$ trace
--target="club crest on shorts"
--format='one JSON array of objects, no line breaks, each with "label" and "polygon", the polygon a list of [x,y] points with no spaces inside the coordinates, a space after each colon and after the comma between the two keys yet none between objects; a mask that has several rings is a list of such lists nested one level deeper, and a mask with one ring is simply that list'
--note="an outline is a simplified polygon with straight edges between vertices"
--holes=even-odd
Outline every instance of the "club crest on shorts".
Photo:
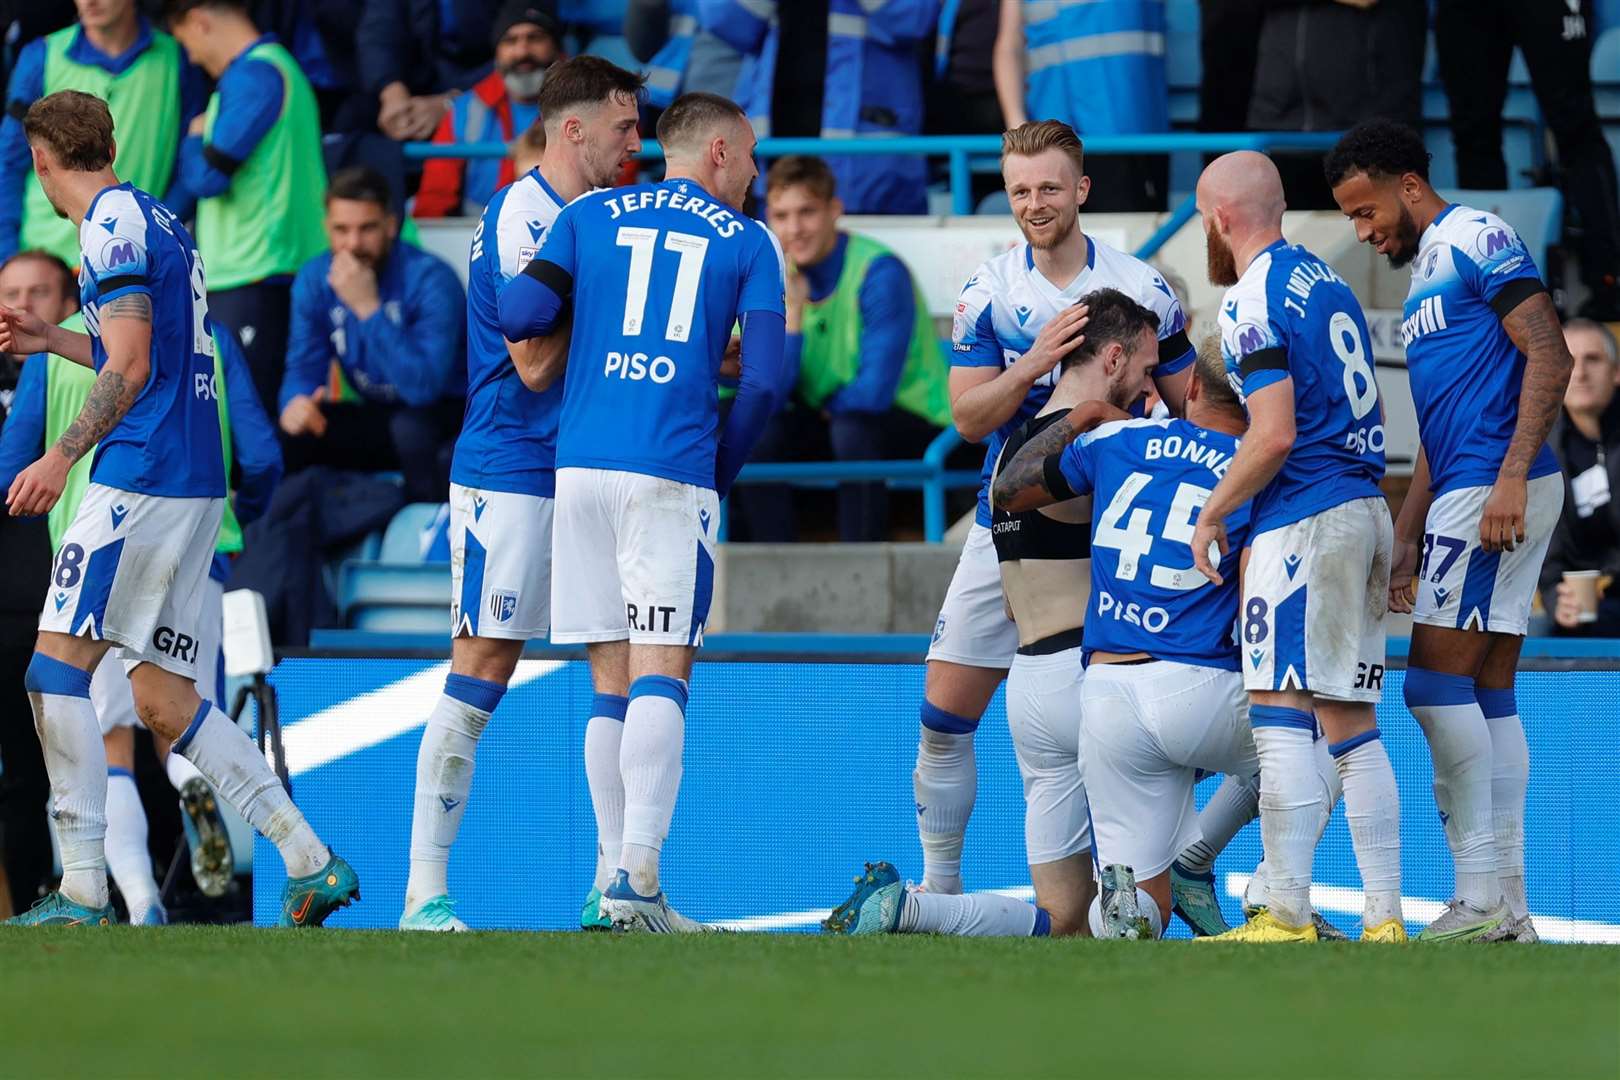
[{"label": "club crest on shorts", "polygon": [[503,623],[509,622],[515,613],[517,607],[518,595],[515,591],[505,590],[493,590],[490,594],[488,602],[489,615],[498,622]]}]

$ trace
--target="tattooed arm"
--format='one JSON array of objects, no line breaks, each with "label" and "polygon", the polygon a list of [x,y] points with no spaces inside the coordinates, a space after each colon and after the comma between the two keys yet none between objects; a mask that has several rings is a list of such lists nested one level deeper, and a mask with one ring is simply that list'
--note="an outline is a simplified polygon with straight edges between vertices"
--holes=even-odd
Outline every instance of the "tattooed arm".
[{"label": "tattooed arm", "polygon": [[1561,408],[1573,362],[1563,337],[1561,324],[1548,293],[1538,289],[1500,316],[1504,330],[1527,359],[1521,386],[1517,424],[1496,481],[1485,504],[1480,525],[1482,546],[1488,551],[1512,550],[1527,539],[1525,525],[1528,473]]},{"label": "tattooed arm", "polygon": [[60,497],[72,465],[86,454],[123,418],[145,385],[150,371],[151,297],[143,291],[131,291],[103,304],[100,310],[101,334],[108,357],[78,416],[40,459],[16,477],[8,494],[8,506],[13,516],[29,516],[47,513]]},{"label": "tattooed arm", "polygon": [[997,471],[992,487],[992,505],[1007,512],[1022,512],[1074,498],[1076,494],[1057,472],[1056,458],[1072,440],[1104,423],[1130,418],[1128,414],[1100,400],[1080,404],[1023,445],[1011,460],[1003,462]]}]

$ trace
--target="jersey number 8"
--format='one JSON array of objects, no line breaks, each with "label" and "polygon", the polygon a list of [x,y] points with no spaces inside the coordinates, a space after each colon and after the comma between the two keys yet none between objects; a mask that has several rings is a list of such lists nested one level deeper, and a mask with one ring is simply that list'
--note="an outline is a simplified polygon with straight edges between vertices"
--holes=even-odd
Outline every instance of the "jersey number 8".
[{"label": "jersey number 8", "polygon": [[1347,312],[1339,311],[1332,316],[1329,323],[1329,341],[1334,352],[1344,366],[1343,386],[1355,420],[1360,421],[1377,405],[1378,389],[1374,372],[1369,362],[1368,351],[1361,333],[1354,320]]}]

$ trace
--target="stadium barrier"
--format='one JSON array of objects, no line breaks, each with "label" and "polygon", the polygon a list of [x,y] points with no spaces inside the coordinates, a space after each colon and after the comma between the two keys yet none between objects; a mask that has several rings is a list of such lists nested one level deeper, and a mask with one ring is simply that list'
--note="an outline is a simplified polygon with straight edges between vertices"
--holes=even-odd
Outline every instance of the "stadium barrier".
[{"label": "stadium barrier", "polygon": [[[850,875],[866,860],[892,859],[906,875],[921,876],[911,789],[926,638],[780,635],[761,638],[715,636],[694,674],[681,797],[663,865],[672,902],[692,916],[750,930],[809,930],[847,892]],[[389,637],[348,634],[323,638],[348,645],[285,658],[270,677],[280,699],[285,759],[296,800],[325,839],[357,867],[365,901],[332,917],[335,927],[388,928],[399,918],[406,878],[415,760],[421,729],[444,685],[443,647],[383,656]],[[482,742],[471,798],[449,873],[460,916],[478,928],[563,930],[574,927],[594,869],[594,823],[581,763],[583,730],[592,694],[587,665],[573,653],[535,649],[526,657]],[[1527,870],[1532,909],[1544,939],[1620,942],[1620,646],[1620,642],[1531,641],[1517,688],[1533,760],[1526,829]],[[1394,642],[1378,717],[1396,770],[1402,807],[1405,914],[1414,931],[1434,916],[1450,891],[1450,862],[1432,797],[1430,760],[1420,731],[1402,704],[1404,642]],[[1021,789],[999,691],[976,739],[980,786],[964,861],[969,889],[1027,890]],[[1341,805],[1316,856],[1314,898],[1324,915],[1352,932],[1360,910],[1359,882]],[[1257,825],[1242,831],[1216,865],[1227,918],[1238,919],[1238,897],[1260,854]],[[284,876],[280,859],[264,840],[254,850],[254,922],[273,925]]]}]

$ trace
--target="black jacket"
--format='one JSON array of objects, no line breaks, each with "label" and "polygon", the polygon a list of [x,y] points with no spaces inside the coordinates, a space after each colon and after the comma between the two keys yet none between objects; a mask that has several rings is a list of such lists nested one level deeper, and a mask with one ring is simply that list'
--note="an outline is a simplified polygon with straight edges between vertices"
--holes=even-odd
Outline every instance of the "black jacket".
[{"label": "black jacket", "polygon": [[1377,117],[1395,119],[1421,129],[1421,78],[1427,29],[1427,7],[1423,0],[1383,0],[1365,11],[1331,0],[1283,3],[1271,0],[1261,28],[1248,124],[1254,130],[1329,131],[1348,128],[1362,120]]},{"label": "black jacket", "polygon": [[453,26],[441,27],[441,0],[365,0],[357,31],[356,54],[362,91],[374,95],[391,82],[402,81],[415,96],[454,89],[466,89],[489,71],[494,49],[489,36],[502,0],[452,0]]},{"label": "black jacket", "polygon": [[1569,480],[1569,453],[1572,445],[1583,442],[1588,448],[1593,445],[1569,420],[1567,413],[1561,412],[1548,439],[1564,471],[1565,498],[1562,512],[1539,578],[1544,603],[1550,612],[1555,604],[1554,587],[1566,570],[1600,570],[1620,580],[1620,395],[1616,395],[1602,418],[1600,445],[1609,478],[1610,501],[1585,519],[1578,516]]},{"label": "black jacket", "polygon": [[[0,576],[0,612],[9,615],[39,615],[49,584],[52,556],[46,517],[15,518],[0,507],[0,565],[6,568]],[[12,356],[0,352],[0,418],[8,413],[22,365]]]}]

